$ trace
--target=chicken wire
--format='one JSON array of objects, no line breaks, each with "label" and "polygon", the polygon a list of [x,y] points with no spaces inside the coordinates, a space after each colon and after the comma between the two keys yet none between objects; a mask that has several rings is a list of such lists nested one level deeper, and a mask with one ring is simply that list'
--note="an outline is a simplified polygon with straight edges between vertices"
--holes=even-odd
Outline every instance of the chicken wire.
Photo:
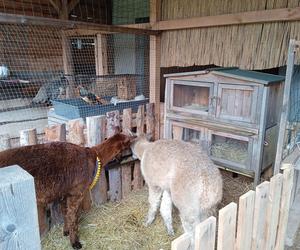
[{"label": "chicken wire", "polygon": [[[0,24],[0,128],[1,133],[22,129],[36,127],[43,129],[54,116],[56,122],[61,123],[71,119],[95,115],[104,114],[108,111],[127,108],[131,108],[136,112],[138,105],[147,103],[149,95],[149,37],[145,35],[119,34],[106,34],[86,36],[77,36],[67,35],[62,28],[51,26],[43,26]],[[17,127],[13,126],[18,123]]]}]

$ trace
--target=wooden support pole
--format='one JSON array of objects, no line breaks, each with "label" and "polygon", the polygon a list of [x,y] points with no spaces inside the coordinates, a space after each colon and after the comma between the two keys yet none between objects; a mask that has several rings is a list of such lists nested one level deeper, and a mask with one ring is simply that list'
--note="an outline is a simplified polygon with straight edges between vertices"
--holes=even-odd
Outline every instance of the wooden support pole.
[{"label": "wooden support pole", "polygon": [[11,148],[10,138],[9,134],[2,134],[4,135],[0,135],[0,151],[3,151]]},{"label": "wooden support pole", "polygon": [[108,64],[107,45],[107,35],[99,34],[97,34],[95,40],[95,53],[96,71],[96,75],[98,76],[107,75],[109,71],[108,70]]},{"label": "wooden support pole", "polygon": [[20,146],[34,145],[37,144],[37,133],[36,129],[27,129],[29,130],[24,130],[20,131]]},{"label": "wooden support pole", "polygon": [[[91,147],[99,144],[103,142],[105,138],[105,116],[101,115],[101,116],[86,117],[87,129],[87,146]],[[96,185],[91,192],[93,202],[97,205],[98,205],[102,204],[106,202],[108,198],[107,195],[107,182],[105,174],[105,166],[102,166],[102,170],[101,173],[100,178]]]},{"label": "wooden support pole", "polygon": [[66,141],[66,125],[64,124],[58,124],[60,125],[55,125],[45,128],[45,138],[46,142],[61,141],[63,142]]},{"label": "wooden support pole", "polygon": [[40,240],[38,221],[38,217],[36,199],[34,181],[32,176],[20,167],[15,165],[3,168],[0,168],[0,233],[0,249],[41,249]]},{"label": "wooden support pole", "polygon": [[294,67],[295,59],[296,40],[290,40],[287,63],[286,76],[285,80],[283,98],[281,112],[279,129],[278,136],[276,154],[274,169],[274,175],[280,172],[280,168],[282,160],[283,150],[284,144],[283,146],[285,135],[286,127],[289,108],[289,102],[291,85]]}]

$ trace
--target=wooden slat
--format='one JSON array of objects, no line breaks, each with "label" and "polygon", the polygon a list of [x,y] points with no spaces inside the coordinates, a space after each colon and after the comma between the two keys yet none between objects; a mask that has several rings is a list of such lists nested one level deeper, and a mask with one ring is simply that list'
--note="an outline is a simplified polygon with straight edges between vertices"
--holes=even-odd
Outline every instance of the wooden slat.
[{"label": "wooden slat", "polygon": [[195,250],[214,250],[215,248],[216,227],[216,218],[212,216],[211,217],[207,219],[203,222],[196,226],[195,231]]},{"label": "wooden slat", "polygon": [[178,140],[182,140],[183,138],[182,139],[183,133],[183,127],[173,125],[172,128],[173,132],[172,130],[173,134],[173,139]]},{"label": "wooden slat", "polygon": [[171,250],[188,250],[191,242],[190,235],[186,233],[184,234],[183,234],[174,240],[172,241]]},{"label": "wooden slat", "polygon": [[107,136],[108,138],[114,135],[120,131],[120,113],[117,109],[116,111],[107,112],[106,114],[107,126]]},{"label": "wooden slat", "polygon": [[37,133],[36,129],[26,129],[28,130],[24,130],[20,131],[20,146],[34,145],[37,144]]},{"label": "wooden slat", "polygon": [[144,105],[140,105],[138,108],[138,110],[136,118],[137,135],[141,135],[144,134],[144,121],[145,113],[144,109],[145,111]]},{"label": "wooden slat", "polygon": [[[126,164],[121,167],[122,185],[122,198],[125,198],[131,192],[132,186],[131,171],[132,163],[127,163],[129,164]],[[130,108],[128,109],[124,109],[123,112],[123,120],[122,127],[123,133],[124,133],[128,134],[132,127],[132,109]]]},{"label": "wooden slat", "polygon": [[280,204],[282,192],[282,186],[283,178],[282,174],[276,174],[278,175],[272,177],[270,181],[270,187],[269,202],[267,210],[266,223],[264,239],[264,244],[263,249],[268,250],[273,250],[275,246],[276,240],[276,236],[279,219],[279,214]]},{"label": "wooden slat", "polygon": [[70,120],[67,124],[68,133],[67,137],[67,141],[74,144],[78,145],[83,146],[85,145],[84,128],[84,123],[82,119],[76,119],[74,120]]},{"label": "wooden slat", "polygon": [[155,107],[154,103],[149,103],[147,104],[146,105],[146,133],[151,135],[151,138],[154,139],[155,137],[155,112],[154,107]]},{"label": "wooden slat", "polygon": [[286,232],[288,219],[290,204],[291,194],[293,183],[294,170],[293,168],[289,168],[284,170],[283,175],[282,195],[280,205],[279,224],[277,234],[275,249],[278,250],[284,249],[284,243]]},{"label": "wooden slat", "polygon": [[95,49],[95,54],[96,70],[96,74],[97,76],[106,75],[108,74],[108,61],[107,46],[107,42],[106,35],[101,34],[97,34],[96,36],[95,43],[96,44]]},{"label": "wooden slat", "polygon": [[0,151],[6,150],[11,148],[10,138],[9,134],[2,134],[4,135],[0,135]]},{"label": "wooden slat", "polygon": [[0,249],[41,249],[40,242],[37,207],[36,201],[34,181],[33,177],[20,167],[18,166],[9,166],[11,167],[0,168],[0,207],[1,215],[0,213],[1,221],[0,226],[1,238]]},{"label": "wooden slat", "polygon": [[46,142],[62,141],[66,141],[66,125],[64,124],[58,124],[60,125],[55,125],[48,127],[47,127],[44,129],[45,135],[44,137]]},{"label": "wooden slat", "polygon": [[218,232],[217,249],[220,250],[234,250],[235,242],[236,222],[237,207],[236,203],[233,203],[233,202],[228,205],[220,210],[219,213]]},{"label": "wooden slat", "polygon": [[300,20],[300,6],[295,8],[287,8],[267,10],[255,11],[244,12],[232,14],[228,14],[213,16],[208,16],[191,18],[162,21],[155,23],[152,27],[152,29],[161,31],[170,30],[175,30],[196,28],[211,27],[232,25],[241,24],[262,23],[280,21],[291,21]]},{"label": "wooden slat", "polygon": [[263,182],[263,183],[256,187],[255,207],[254,212],[253,232],[252,237],[252,249],[263,250],[264,232],[266,225],[266,216],[268,203],[269,189],[270,183],[268,182]]},{"label": "wooden slat", "polygon": [[[117,201],[121,200],[122,196],[122,192],[121,173],[121,168],[119,167],[115,167],[117,168],[109,169],[109,199],[112,201]],[[119,111],[112,111],[106,113],[107,129],[107,137],[110,137],[114,135],[120,131],[120,116]]]},{"label": "wooden slat", "polygon": [[[106,120],[104,115],[100,116],[86,117],[87,131],[87,146],[91,147],[96,145],[99,144],[104,141],[105,137],[105,124]],[[99,181],[97,183],[91,192],[93,202],[97,205],[98,205],[102,204],[106,202],[108,197],[107,196],[107,182],[105,174],[105,166],[102,166],[102,169]],[[85,200],[88,204],[88,197],[85,197]],[[88,209],[89,205],[88,205],[89,204],[85,205]],[[96,167],[96,163],[95,161],[95,165]]]},{"label": "wooden slat", "polygon": [[251,190],[239,198],[238,220],[237,230],[236,249],[237,250],[251,250],[252,239],[253,221],[254,212],[255,200],[255,192]]}]

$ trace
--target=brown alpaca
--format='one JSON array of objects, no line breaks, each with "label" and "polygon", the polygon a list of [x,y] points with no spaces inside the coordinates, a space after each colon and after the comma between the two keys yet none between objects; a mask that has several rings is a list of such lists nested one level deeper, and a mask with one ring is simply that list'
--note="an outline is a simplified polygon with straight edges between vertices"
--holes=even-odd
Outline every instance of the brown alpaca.
[{"label": "brown alpaca", "polygon": [[34,177],[35,183],[40,229],[42,233],[43,229],[46,206],[55,201],[59,201],[64,218],[64,235],[69,235],[71,244],[74,249],[80,249],[82,246],[79,240],[78,233],[78,209],[93,180],[93,173],[95,169],[97,156],[99,158],[103,167],[125,149],[129,148],[132,138],[122,134],[116,134],[99,145],[89,148],[82,147],[74,144],[63,142],[57,142],[21,147],[0,152],[0,167],[10,166],[16,164],[20,166],[31,174]]}]

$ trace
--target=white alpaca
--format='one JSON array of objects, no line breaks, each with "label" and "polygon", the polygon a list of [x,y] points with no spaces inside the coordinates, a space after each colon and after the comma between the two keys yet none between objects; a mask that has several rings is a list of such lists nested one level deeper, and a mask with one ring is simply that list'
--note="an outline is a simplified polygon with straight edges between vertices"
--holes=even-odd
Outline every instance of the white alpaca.
[{"label": "white alpaca", "polygon": [[222,177],[217,167],[209,158],[206,152],[198,145],[182,141],[172,140],[160,140],[153,142],[148,142],[145,136],[140,136],[131,146],[134,155],[141,160],[141,170],[145,180],[149,188],[149,200],[150,206],[146,222],[146,225],[150,225],[154,220],[161,200],[160,212],[166,226],[169,236],[174,234],[172,223],[172,202],[179,209],[181,221],[185,232],[192,234],[196,225],[205,218],[206,214],[220,202],[222,197]]}]

